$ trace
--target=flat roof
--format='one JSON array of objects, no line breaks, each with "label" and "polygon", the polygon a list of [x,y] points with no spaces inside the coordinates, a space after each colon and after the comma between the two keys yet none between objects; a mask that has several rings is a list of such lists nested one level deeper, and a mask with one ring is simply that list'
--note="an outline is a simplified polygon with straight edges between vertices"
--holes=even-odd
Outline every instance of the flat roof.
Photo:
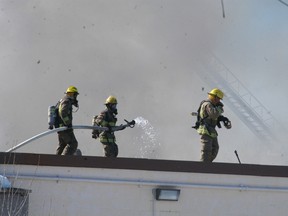
[{"label": "flat roof", "polygon": [[96,168],[117,169],[139,170],[154,171],[179,172],[198,173],[223,174],[240,175],[265,176],[270,177],[288,177],[288,166],[263,165],[228,163],[216,163],[218,162],[208,163],[189,161],[169,160],[134,158],[110,158],[94,156],[65,156],[46,154],[16,153],[6,152],[0,152],[0,164],[33,165],[38,166],[71,167]]}]

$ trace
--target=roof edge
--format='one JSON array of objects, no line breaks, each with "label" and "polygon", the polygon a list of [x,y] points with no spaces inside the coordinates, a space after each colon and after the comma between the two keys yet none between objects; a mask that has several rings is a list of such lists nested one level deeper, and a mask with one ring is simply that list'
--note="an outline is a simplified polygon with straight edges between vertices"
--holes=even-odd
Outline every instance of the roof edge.
[{"label": "roof edge", "polygon": [[264,165],[243,164],[227,163],[219,163],[215,162],[211,163],[207,163],[191,161],[168,160],[135,158],[111,158],[92,156],[63,156],[47,154],[16,153],[15,153],[0,152],[0,164],[31,165],[37,166],[68,167],[93,168],[121,169],[155,171],[199,173],[220,174],[243,175],[263,176],[272,177],[288,177],[288,166]]}]

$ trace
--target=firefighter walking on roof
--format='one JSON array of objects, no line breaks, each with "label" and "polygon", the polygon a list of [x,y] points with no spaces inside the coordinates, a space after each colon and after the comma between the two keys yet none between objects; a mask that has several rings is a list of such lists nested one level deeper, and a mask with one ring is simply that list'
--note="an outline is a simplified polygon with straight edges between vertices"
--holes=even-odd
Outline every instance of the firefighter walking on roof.
[{"label": "firefighter walking on roof", "polygon": [[216,126],[221,127],[220,121],[224,123],[225,128],[229,129],[232,127],[230,120],[222,115],[224,111],[223,107],[224,107],[223,103],[219,100],[223,100],[224,94],[219,88],[213,88],[208,94],[208,99],[201,102],[198,111],[198,116],[197,121],[194,127],[200,135],[200,140],[202,145],[201,148],[201,161],[206,162],[212,162],[217,156],[219,149],[218,138],[218,134],[216,130]]},{"label": "firefighter walking on roof", "polygon": [[58,132],[58,136],[59,144],[57,149],[56,152],[57,155],[73,155],[76,151],[78,146],[78,142],[75,137],[72,127],[72,122],[73,118],[72,114],[73,108],[74,105],[77,109],[79,107],[78,105],[77,96],[79,95],[78,90],[75,86],[71,86],[66,90],[65,95],[59,102],[57,106],[58,107],[59,123],[59,127],[68,127],[68,129],[63,131]]},{"label": "firefighter walking on roof", "polygon": [[[117,157],[118,155],[118,146],[116,143],[116,138],[113,130],[112,130],[116,125],[117,120],[116,115],[118,114],[117,107],[117,101],[116,97],[112,96],[109,96],[106,100],[105,104],[106,108],[104,111],[102,111],[99,115],[94,117],[92,121],[93,125],[102,126],[102,127],[106,127],[110,130],[101,132],[97,130],[93,130],[92,133],[92,138],[98,139],[97,138],[99,137],[100,142],[103,144],[105,156],[108,157]],[[127,126],[122,125],[118,126],[118,130],[123,130]]]}]

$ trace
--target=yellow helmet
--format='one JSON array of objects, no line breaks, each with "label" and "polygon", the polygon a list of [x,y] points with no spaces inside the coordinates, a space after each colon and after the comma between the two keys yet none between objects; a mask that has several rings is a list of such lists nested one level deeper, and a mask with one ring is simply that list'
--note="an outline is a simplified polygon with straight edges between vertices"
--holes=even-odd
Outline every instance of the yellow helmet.
[{"label": "yellow helmet", "polygon": [[74,93],[79,94],[78,91],[78,89],[74,86],[69,86],[66,91],[66,93]]},{"label": "yellow helmet", "polygon": [[106,100],[105,104],[117,104],[117,100],[116,97],[112,96],[109,96]]},{"label": "yellow helmet", "polygon": [[213,89],[207,94],[215,96],[221,99],[223,99],[224,95],[224,94],[220,89],[216,88]]}]

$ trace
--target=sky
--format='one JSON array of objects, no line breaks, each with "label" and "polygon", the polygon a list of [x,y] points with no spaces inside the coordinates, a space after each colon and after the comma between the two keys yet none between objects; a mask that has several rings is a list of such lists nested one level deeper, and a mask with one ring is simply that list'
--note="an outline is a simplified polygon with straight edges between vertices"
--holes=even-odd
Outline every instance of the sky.
[{"label": "sky", "polygon": [[[138,125],[116,133],[119,150],[119,157],[137,157],[159,159],[184,160],[199,161],[200,151],[199,135],[191,128],[196,119],[189,114],[197,109],[199,104],[213,87],[200,78],[201,66],[208,63],[212,54],[218,58],[238,79],[269,111],[281,125],[286,125],[288,120],[287,110],[288,100],[286,96],[288,32],[287,24],[288,16],[288,7],[283,2],[275,0],[224,0],[224,9],[220,1],[202,0],[128,0],[120,1],[112,0],[50,1],[32,0],[22,1],[0,0],[0,60],[2,112],[0,116],[0,151],[4,151],[36,135],[48,130],[47,115],[48,106],[56,104],[70,84],[76,86],[80,92],[79,101],[80,108],[74,115],[74,125],[91,125],[92,118],[104,109],[104,102],[109,95],[114,95],[118,100],[118,124],[125,123],[124,120],[138,119]],[[220,150],[215,162],[239,163],[233,151],[237,150],[242,163],[288,165],[288,150],[286,146],[287,130],[283,127],[276,133],[281,139],[269,144],[260,142],[229,106],[225,106],[225,116],[229,117],[233,126],[232,130],[219,129],[219,138]],[[16,152],[55,154],[57,146],[57,134],[52,134],[19,148]],[[92,140],[90,130],[74,130],[83,155],[103,156],[103,149],[98,140]]]}]

